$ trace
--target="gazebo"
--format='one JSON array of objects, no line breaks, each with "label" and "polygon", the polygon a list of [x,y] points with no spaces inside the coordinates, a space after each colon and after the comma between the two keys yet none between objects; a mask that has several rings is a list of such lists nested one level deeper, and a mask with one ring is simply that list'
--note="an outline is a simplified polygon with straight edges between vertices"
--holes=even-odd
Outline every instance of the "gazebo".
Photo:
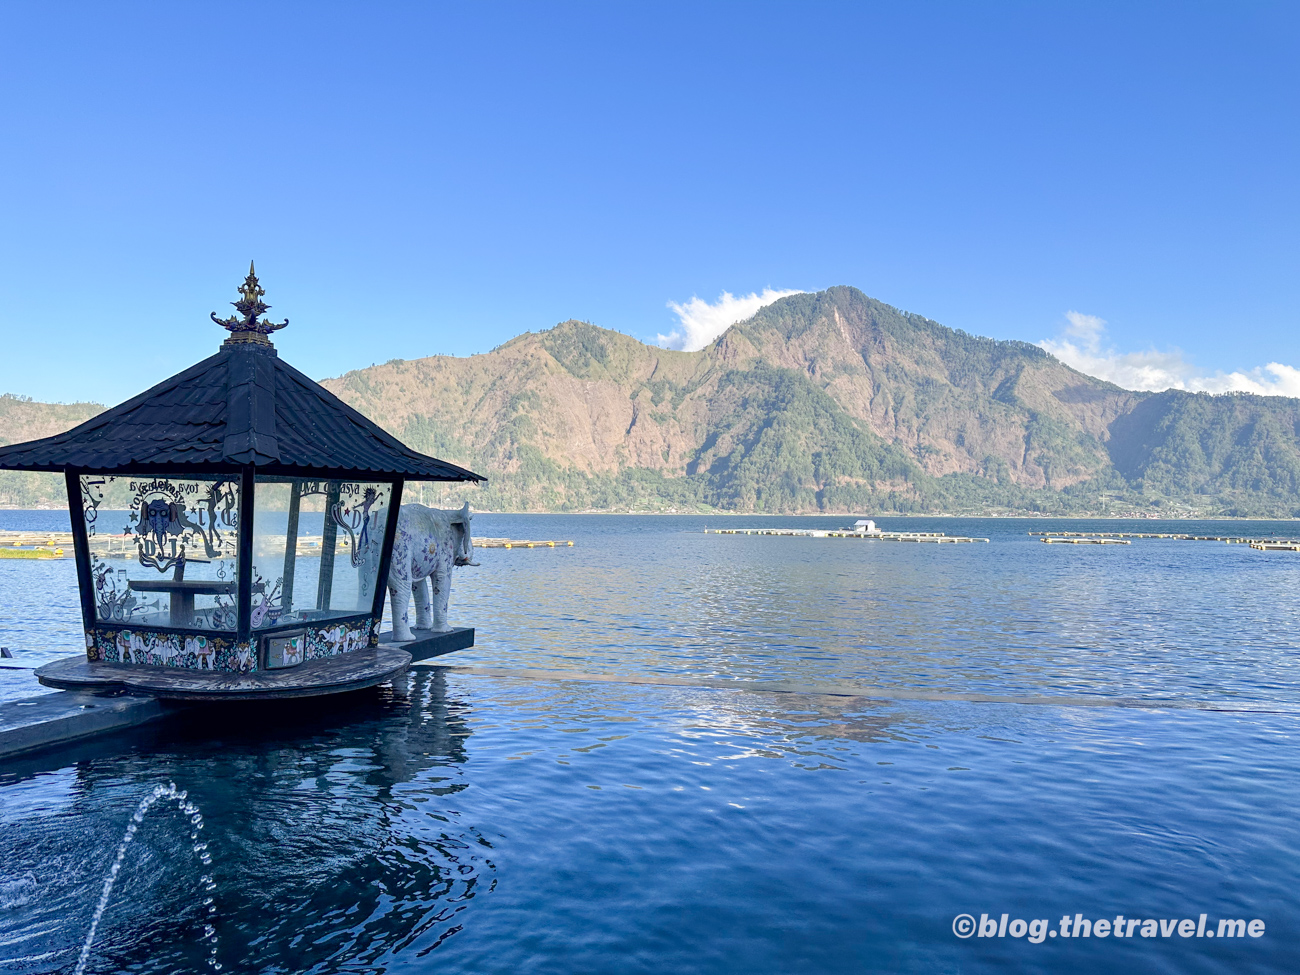
[{"label": "gazebo", "polygon": [[269,335],[289,324],[263,321],[269,306],[251,264],[232,318],[210,317],[230,333],[216,354],[63,434],[0,448],[0,469],[64,473],[68,494],[87,654],[45,666],[36,673],[43,684],[69,688],[121,687],[169,698],[241,698],[329,693],[388,681],[410,666],[409,653],[378,642],[384,595],[404,481],[413,480],[481,482],[485,479],[464,468],[415,452],[279,357]]}]

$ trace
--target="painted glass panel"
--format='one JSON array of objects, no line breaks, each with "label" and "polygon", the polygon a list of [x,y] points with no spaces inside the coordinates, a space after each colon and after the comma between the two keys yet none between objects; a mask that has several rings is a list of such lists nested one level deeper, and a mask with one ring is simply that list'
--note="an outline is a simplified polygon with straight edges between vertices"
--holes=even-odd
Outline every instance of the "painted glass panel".
[{"label": "painted glass panel", "polygon": [[382,482],[328,481],[282,477],[258,477],[255,481],[253,550],[253,596],[251,624],[254,630],[297,623],[309,623],[372,612],[383,539],[392,498],[392,484]]},{"label": "painted glass panel", "polygon": [[88,537],[97,619],[102,622],[191,629],[235,630],[236,624],[239,486],[237,477],[175,478],[84,474],[80,479],[85,523]]}]

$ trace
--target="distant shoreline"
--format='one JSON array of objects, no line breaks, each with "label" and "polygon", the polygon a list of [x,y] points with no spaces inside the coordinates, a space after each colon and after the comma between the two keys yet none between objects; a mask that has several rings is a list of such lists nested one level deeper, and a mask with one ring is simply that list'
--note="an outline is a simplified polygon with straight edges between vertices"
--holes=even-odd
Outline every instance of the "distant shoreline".
[{"label": "distant shoreline", "polygon": [[[478,515],[523,516],[624,516],[750,518],[787,518],[798,517],[849,518],[868,517],[876,519],[939,519],[944,518],[974,520],[1136,521],[1167,522],[1210,521],[1273,522],[1298,522],[1300,518],[1250,517],[1222,515],[1164,516],[1153,518],[1110,515],[1074,515],[1028,514],[986,515],[940,513],[837,513],[815,512],[775,513],[738,512],[588,511],[494,511],[470,507]],[[0,505],[0,511],[28,511],[69,512],[69,507],[24,507]]]}]

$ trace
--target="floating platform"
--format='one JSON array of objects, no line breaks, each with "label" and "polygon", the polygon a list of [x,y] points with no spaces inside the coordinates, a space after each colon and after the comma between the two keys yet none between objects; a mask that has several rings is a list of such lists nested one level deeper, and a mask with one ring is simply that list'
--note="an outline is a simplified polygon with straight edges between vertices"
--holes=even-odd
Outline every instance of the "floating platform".
[{"label": "floating platform", "polygon": [[13,546],[33,546],[62,547],[71,552],[73,541],[72,532],[48,532],[13,530],[0,530],[0,546],[8,547]]},{"label": "floating platform", "polygon": [[0,704],[0,760],[22,754],[144,724],[164,717],[171,712],[161,701],[150,697],[104,697],[92,693],[64,692]]},{"label": "floating platform", "polygon": [[1251,542],[1250,548],[1261,551],[1283,551],[1300,552],[1300,543],[1287,541],[1289,542]]},{"label": "floating platform", "polygon": [[1131,545],[1131,541],[1126,539],[1114,538],[1063,537],[1045,537],[1040,540],[1048,544],[1072,544],[1076,545],[1083,544],[1106,545]]},{"label": "floating platform", "polygon": [[[41,532],[0,530],[0,558],[26,558],[30,559],[73,558],[73,537],[71,532]],[[105,534],[93,536],[89,539],[90,548],[98,557],[108,559],[135,559],[139,556],[136,543],[132,536]],[[473,548],[551,548],[574,547],[573,540],[551,540],[499,538],[473,538]],[[324,548],[321,536],[301,536],[296,541],[296,557],[320,557]],[[336,554],[346,554],[349,550],[347,538],[336,540]],[[273,540],[268,550],[274,555],[277,551]],[[234,558],[235,554],[233,547],[225,556]],[[284,545],[280,544],[278,552],[283,553]]]},{"label": "floating platform", "polygon": [[571,540],[536,540],[501,538],[473,538],[473,548],[502,548],[506,549],[521,548],[544,548],[573,547],[575,543]]},{"label": "floating platform", "polygon": [[386,683],[405,675],[414,660],[425,660],[474,646],[475,629],[462,627],[442,632],[415,630],[416,640],[400,644],[381,642],[380,647],[309,662],[297,667],[243,674],[87,661],[83,655],[58,660],[35,670],[40,683],[62,692],[0,704],[0,760],[152,722],[176,712],[187,703],[203,701],[253,701],[311,697],[362,689]]},{"label": "floating platform", "polygon": [[378,647],[311,661],[289,668],[243,673],[88,661],[83,654],[59,660],[36,669],[35,675],[42,685],[67,690],[99,692],[122,692],[165,700],[198,701],[242,701],[310,697],[361,689],[385,683],[408,672],[413,656],[402,648],[382,645]]},{"label": "floating platform", "polygon": [[[71,532],[39,532],[0,530],[0,557],[74,558],[73,537]],[[138,558],[139,552],[135,537],[124,534],[98,534],[90,537],[88,541],[91,552],[99,558],[134,560]],[[301,536],[296,541],[296,554],[298,558],[321,556],[323,551],[322,536]],[[269,554],[283,555],[286,544],[285,539],[269,539],[265,548]],[[237,558],[237,550],[233,539],[218,545],[222,558]],[[335,541],[336,555],[342,555],[350,551],[348,538],[342,538]],[[29,553],[33,551],[52,553],[44,555],[14,554],[7,553]]]},{"label": "floating platform", "polygon": [[381,646],[392,646],[405,651],[414,662],[473,647],[475,639],[475,628],[458,627],[445,631],[434,631],[415,628],[412,631],[416,638],[412,641],[398,643],[392,640],[392,630],[380,633],[379,638]]},{"label": "floating platform", "polygon": [[1172,533],[1104,532],[1062,532],[1028,531],[1029,536],[1050,536],[1057,539],[1076,538],[1129,539],[1155,539],[1222,542],[1229,544],[1247,544],[1253,547],[1257,544],[1300,545],[1300,539],[1265,538],[1242,536],[1213,536]]},{"label": "floating platform", "polygon": [[930,543],[989,543],[989,538],[948,536],[942,533],[920,533],[886,532],[865,533],[850,531],[818,530],[812,529],[707,529],[702,530],[706,534],[753,535],[793,537],[830,538],[846,538],[876,541]]}]

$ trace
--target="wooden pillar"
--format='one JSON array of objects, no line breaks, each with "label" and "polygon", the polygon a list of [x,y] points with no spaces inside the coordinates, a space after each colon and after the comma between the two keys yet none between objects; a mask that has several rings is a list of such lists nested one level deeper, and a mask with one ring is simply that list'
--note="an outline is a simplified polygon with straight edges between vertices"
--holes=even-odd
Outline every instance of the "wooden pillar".
[{"label": "wooden pillar", "polygon": [[81,494],[80,473],[72,470],[65,470],[65,483],[68,495],[70,520],[84,629],[87,635],[93,632],[96,615],[96,602],[83,499]]},{"label": "wooden pillar", "polygon": [[[253,574],[253,554],[255,486],[254,467],[246,466],[241,470],[240,481],[237,592],[237,641],[250,642],[251,630],[251,613]],[[264,666],[264,662],[259,660],[259,666]]]},{"label": "wooden pillar", "polygon": [[318,583],[317,610],[328,611],[332,590],[332,581],[337,539],[337,524],[333,518],[333,508],[340,500],[340,486],[338,481],[330,481],[327,486],[323,532],[320,572]]},{"label": "wooden pillar", "polygon": [[372,613],[377,621],[382,619],[384,600],[387,591],[388,577],[398,518],[404,485],[404,481],[399,478],[392,485],[392,491],[381,549],[381,556],[377,572],[376,589],[372,606]]},{"label": "wooden pillar", "polygon": [[281,597],[282,615],[286,616],[292,612],[296,558],[301,496],[301,481],[295,480],[291,486],[286,537],[286,545]]}]

